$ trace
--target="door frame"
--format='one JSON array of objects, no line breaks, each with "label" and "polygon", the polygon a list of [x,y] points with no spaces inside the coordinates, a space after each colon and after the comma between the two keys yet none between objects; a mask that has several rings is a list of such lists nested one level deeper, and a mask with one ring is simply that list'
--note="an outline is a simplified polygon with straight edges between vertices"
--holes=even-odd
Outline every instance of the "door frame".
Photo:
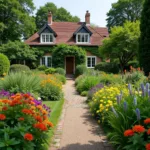
[{"label": "door frame", "polygon": [[72,63],[74,63],[73,68],[73,74],[75,74],[75,56],[73,56],[67,55],[69,56],[65,56],[65,61],[64,59],[65,63],[65,72],[66,70],[66,66],[67,62],[66,64],[66,58],[69,57],[73,57],[74,62]]}]

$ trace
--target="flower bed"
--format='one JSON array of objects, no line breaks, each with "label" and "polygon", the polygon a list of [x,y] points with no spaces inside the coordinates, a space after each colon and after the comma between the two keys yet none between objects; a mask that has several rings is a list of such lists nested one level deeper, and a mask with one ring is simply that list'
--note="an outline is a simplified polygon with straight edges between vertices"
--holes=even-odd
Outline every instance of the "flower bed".
[{"label": "flower bed", "polygon": [[13,95],[8,98],[0,99],[0,129],[1,127],[0,134],[1,134],[0,139],[0,148],[1,150],[12,149],[19,150],[23,148],[26,150],[31,149],[29,150],[35,149],[44,150],[44,144],[46,143],[46,139],[48,138],[47,134],[49,130],[53,127],[53,124],[49,121],[48,117],[49,117],[51,111],[50,110],[46,105],[42,104],[42,102],[35,99],[29,94],[16,94],[14,95]]}]

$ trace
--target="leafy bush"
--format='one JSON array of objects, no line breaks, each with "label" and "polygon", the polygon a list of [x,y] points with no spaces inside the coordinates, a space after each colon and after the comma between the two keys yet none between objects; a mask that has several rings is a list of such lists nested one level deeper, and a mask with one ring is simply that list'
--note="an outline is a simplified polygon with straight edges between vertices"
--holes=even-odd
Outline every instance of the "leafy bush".
[{"label": "leafy bush", "polygon": [[56,73],[60,74],[61,75],[65,76],[65,74],[66,74],[64,69],[62,68],[56,68]]},{"label": "leafy bush", "polygon": [[30,68],[28,66],[19,64],[14,64],[10,66],[10,70],[8,71],[13,72],[26,72],[30,71]]},{"label": "leafy bush", "polygon": [[59,81],[55,76],[56,75],[50,75],[50,74],[46,76],[42,76],[45,78],[41,81],[42,90],[39,91],[40,95],[40,97],[44,100],[53,100],[51,101],[55,100],[59,100],[61,99],[63,95],[62,94],[62,82]]},{"label": "leafy bush", "polygon": [[135,68],[138,68],[140,66],[138,61],[136,60],[132,60],[134,61],[129,61],[128,64],[129,68],[131,66]]},{"label": "leafy bush", "polygon": [[77,80],[78,83],[76,87],[78,92],[81,93],[84,91],[87,91],[88,93],[89,89],[90,89],[94,86],[98,84],[100,81],[99,77],[95,76],[83,76],[83,77],[82,79],[80,76],[79,81],[77,77],[78,82]]},{"label": "leafy bush", "polygon": [[52,74],[56,73],[56,69],[54,68],[49,68],[45,70],[45,74]]},{"label": "leafy bush", "polygon": [[81,94],[81,96],[87,96],[88,92],[87,91],[83,91]]},{"label": "leafy bush", "polygon": [[116,74],[120,71],[119,70],[118,64],[114,63],[110,62],[112,63],[106,62],[101,62],[95,66],[95,70],[103,71],[107,73],[112,73]]},{"label": "leafy bush", "polygon": [[66,83],[66,77],[62,75],[57,73],[58,74],[54,74],[57,79],[64,84]]},{"label": "leafy bush", "polygon": [[51,128],[54,125],[49,121],[48,117],[50,112],[50,109],[45,105],[43,105],[41,101],[36,100],[28,94],[19,94],[18,92],[18,94],[11,96],[10,99],[1,99],[0,102],[0,113],[1,127],[0,134],[1,134],[0,138],[1,144],[0,143],[1,150],[5,150],[7,149],[14,150],[18,150],[22,149],[26,150],[30,149],[31,150],[37,149],[39,150],[43,150],[45,149],[44,144],[47,144],[46,141],[48,137],[48,132]]},{"label": "leafy bush", "polygon": [[78,65],[76,68],[75,72],[75,76],[78,77],[80,75],[84,74],[87,70],[86,66],[84,64],[82,65]]},{"label": "leafy bush", "polygon": [[30,76],[24,73],[20,72],[16,73],[11,73],[4,78],[4,80],[0,80],[0,87],[1,91],[3,89],[12,93],[20,93],[18,92],[25,93],[29,92],[32,93],[36,93],[41,89],[40,85],[40,81],[41,81],[40,77],[34,75],[30,75]]},{"label": "leafy bush", "polygon": [[46,71],[44,70],[48,69],[48,67],[44,65],[40,65],[40,67],[39,65],[37,69],[41,71]]},{"label": "leafy bush", "polygon": [[10,65],[10,63],[7,57],[8,56],[4,56],[6,55],[0,53],[0,76],[4,76],[8,73]]}]

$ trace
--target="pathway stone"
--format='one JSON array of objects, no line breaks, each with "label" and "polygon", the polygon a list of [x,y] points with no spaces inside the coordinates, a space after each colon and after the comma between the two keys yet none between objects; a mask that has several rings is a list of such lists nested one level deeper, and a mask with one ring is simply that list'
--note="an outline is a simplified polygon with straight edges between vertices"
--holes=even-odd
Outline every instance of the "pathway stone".
[{"label": "pathway stone", "polygon": [[112,150],[111,146],[108,143],[106,137],[103,132],[102,130],[97,123],[93,118],[85,101],[86,101],[86,97],[82,97],[77,93],[75,89],[74,80],[67,80],[67,82],[63,89],[64,91],[65,100],[66,100],[60,121],[57,127],[56,134],[55,134],[52,146],[49,150]]}]

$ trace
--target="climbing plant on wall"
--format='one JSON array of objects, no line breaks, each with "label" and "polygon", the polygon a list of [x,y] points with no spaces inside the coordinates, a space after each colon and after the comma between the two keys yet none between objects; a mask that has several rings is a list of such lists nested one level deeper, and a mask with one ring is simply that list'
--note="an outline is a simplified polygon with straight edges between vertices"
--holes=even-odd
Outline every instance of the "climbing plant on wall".
[{"label": "climbing plant on wall", "polygon": [[85,64],[86,59],[85,59],[86,54],[85,50],[79,47],[75,46],[70,46],[65,44],[61,44],[56,47],[55,48],[52,54],[53,62],[53,67],[58,67],[65,68],[65,57],[68,56],[74,56],[75,58],[75,66],[81,64]]}]

